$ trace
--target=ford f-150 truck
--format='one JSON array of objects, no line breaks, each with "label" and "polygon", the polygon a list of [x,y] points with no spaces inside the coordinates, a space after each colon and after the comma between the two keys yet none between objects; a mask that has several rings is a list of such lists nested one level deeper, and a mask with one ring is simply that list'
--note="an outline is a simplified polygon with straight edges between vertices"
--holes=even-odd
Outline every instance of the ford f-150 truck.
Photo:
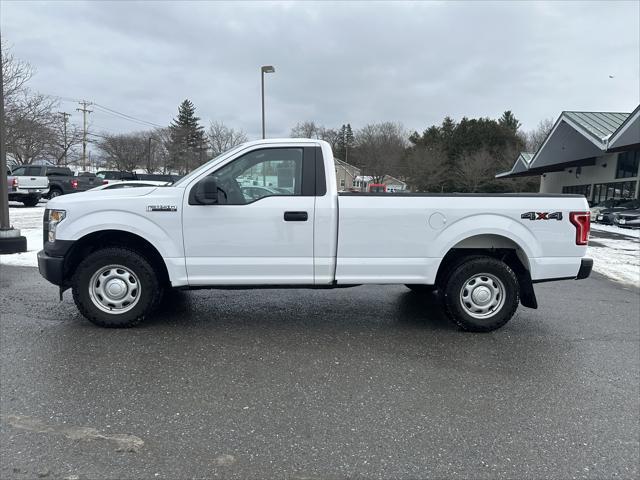
[{"label": "ford f-150 truck", "polygon": [[[436,289],[450,318],[464,330],[489,331],[503,326],[514,314],[519,305],[537,308],[533,284],[544,281],[586,278],[591,272],[592,260],[585,257],[591,220],[586,199],[579,195],[512,194],[457,194],[337,193],[332,150],[326,142],[300,139],[250,141],[222,154],[170,186],[98,191],[51,199],[44,216],[44,249],[37,254],[40,273],[63,291],[71,287],[77,308],[93,323],[108,327],[133,326],[155,309],[165,288],[337,288],[368,284],[404,284],[419,294]],[[262,186],[263,196],[243,194],[251,186]]]}]

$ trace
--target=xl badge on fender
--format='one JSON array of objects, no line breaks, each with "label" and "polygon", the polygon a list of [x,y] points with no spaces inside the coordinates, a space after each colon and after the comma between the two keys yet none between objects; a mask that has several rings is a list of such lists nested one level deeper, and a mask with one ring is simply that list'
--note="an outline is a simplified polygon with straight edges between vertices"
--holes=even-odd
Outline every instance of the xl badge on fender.
[{"label": "xl badge on fender", "polygon": [[562,212],[555,212],[551,213],[547,212],[528,212],[521,214],[521,219],[538,220],[552,220],[554,219],[559,221],[563,219]]}]

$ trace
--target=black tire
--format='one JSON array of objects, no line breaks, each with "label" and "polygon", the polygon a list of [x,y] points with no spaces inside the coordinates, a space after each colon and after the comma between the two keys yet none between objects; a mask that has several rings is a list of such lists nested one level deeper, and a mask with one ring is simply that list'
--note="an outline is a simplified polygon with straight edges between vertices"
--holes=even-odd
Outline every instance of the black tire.
[{"label": "black tire", "polygon": [[[506,324],[513,316],[519,305],[519,286],[517,278],[512,269],[505,263],[495,258],[483,256],[474,256],[463,259],[451,268],[443,281],[442,298],[446,312],[449,318],[463,330],[477,332],[487,332],[495,330]],[[491,299],[486,305],[475,304],[475,297],[471,296],[478,287],[486,284],[485,291],[478,291],[478,298],[482,300],[487,290]],[[493,303],[496,303],[494,311],[490,308]],[[486,313],[482,313],[483,308],[490,309]],[[467,282],[473,282],[472,286]],[[484,314],[482,318],[477,317]]]},{"label": "black tire", "polygon": [[432,292],[438,289],[436,285],[416,284],[405,284],[405,286],[415,293],[418,293],[423,294]]},{"label": "black tire", "polygon": [[63,195],[63,192],[58,188],[52,188],[49,193],[48,195],[48,199],[52,199],[58,196]]},{"label": "black tire", "polygon": [[40,199],[40,197],[39,196],[35,196],[29,195],[22,200],[22,203],[27,207],[33,207],[37,205]]},{"label": "black tire", "polygon": [[[162,298],[163,286],[159,279],[160,275],[143,255],[135,251],[119,247],[111,247],[95,251],[87,256],[78,266],[72,278],[72,289],[74,301],[83,316],[96,325],[111,328],[123,328],[135,326],[139,323],[156,308]],[[100,270],[112,266],[122,266],[134,274],[135,284],[139,285],[139,295],[135,301],[135,305],[122,313],[109,313],[97,306],[98,300],[93,298],[90,292],[92,277]],[[96,284],[100,283],[100,276]]]}]

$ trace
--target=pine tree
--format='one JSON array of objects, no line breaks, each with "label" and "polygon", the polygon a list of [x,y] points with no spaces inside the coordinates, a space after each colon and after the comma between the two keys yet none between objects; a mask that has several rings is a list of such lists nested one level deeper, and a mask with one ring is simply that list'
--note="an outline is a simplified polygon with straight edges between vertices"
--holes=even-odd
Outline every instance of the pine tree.
[{"label": "pine tree", "polygon": [[509,110],[506,110],[498,121],[499,125],[500,125],[510,130],[515,133],[517,132],[521,125],[513,113]]},{"label": "pine tree", "polygon": [[172,167],[182,173],[187,173],[191,170],[205,161],[206,153],[206,143],[204,135],[204,128],[199,123],[200,118],[195,115],[195,107],[191,101],[187,99],[180,104],[178,111],[178,116],[174,119],[169,127],[170,135],[169,149]]},{"label": "pine tree", "polygon": [[349,155],[355,145],[355,140],[353,132],[350,123],[347,123],[345,130],[344,138],[345,158],[346,162]]}]

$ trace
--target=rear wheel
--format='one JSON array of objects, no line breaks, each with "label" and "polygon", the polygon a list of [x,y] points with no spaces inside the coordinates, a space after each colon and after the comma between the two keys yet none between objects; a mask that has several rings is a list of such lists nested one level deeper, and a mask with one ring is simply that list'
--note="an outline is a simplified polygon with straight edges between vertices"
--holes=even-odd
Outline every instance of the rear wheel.
[{"label": "rear wheel", "polygon": [[459,263],[451,269],[449,275],[444,279],[443,298],[445,309],[451,320],[464,330],[478,332],[486,332],[498,329],[508,322],[513,316],[519,304],[519,287],[516,275],[510,267],[503,262],[494,258],[478,256],[469,258]]},{"label": "rear wheel", "polygon": [[40,197],[39,196],[29,195],[22,200],[22,203],[27,207],[33,207],[37,205],[40,199]]},{"label": "rear wheel", "polygon": [[61,190],[57,188],[52,188],[54,189],[51,189],[48,195],[48,199],[52,199],[63,194]]},{"label": "rear wheel", "polygon": [[162,296],[162,284],[158,281],[159,276],[149,261],[137,252],[123,248],[113,247],[96,251],[88,255],[79,265],[73,277],[72,286],[74,300],[81,313],[94,324],[105,327],[131,327],[143,320],[158,304]]}]

